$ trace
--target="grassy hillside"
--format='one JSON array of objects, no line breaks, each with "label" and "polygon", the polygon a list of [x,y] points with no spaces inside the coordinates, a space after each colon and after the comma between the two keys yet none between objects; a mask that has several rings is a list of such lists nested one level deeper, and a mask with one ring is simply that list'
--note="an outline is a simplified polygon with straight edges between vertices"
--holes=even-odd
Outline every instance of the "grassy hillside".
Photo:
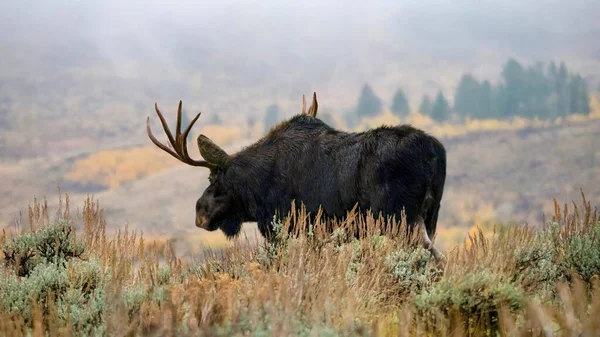
[{"label": "grassy hillside", "polygon": [[[440,245],[447,246],[460,242],[476,226],[489,233],[496,221],[511,221],[533,224],[542,222],[542,215],[553,212],[552,198],[559,197],[573,199],[578,197],[580,187],[584,187],[592,200],[600,199],[600,190],[591,187],[600,185],[600,153],[595,145],[600,129],[600,120],[597,113],[588,118],[572,117],[568,120],[552,121],[541,121],[518,119],[511,121],[469,121],[465,124],[437,124],[419,115],[413,115],[408,121],[400,121],[388,112],[377,119],[365,120],[357,129],[376,125],[409,122],[441,138],[448,151],[448,177],[440,217]],[[5,198],[0,198],[0,227],[11,225],[13,218],[27,215],[26,205],[35,194],[40,198],[57,194],[57,187],[69,192],[75,204],[82,204],[89,193],[102,200],[111,231],[126,224],[150,235],[164,237],[178,237],[185,241],[203,241],[203,235],[223,243],[223,234],[215,233],[210,234],[193,226],[193,205],[208,183],[207,171],[182,164],[151,145],[144,134],[139,141],[145,145],[128,147],[3,164],[0,168],[5,184],[0,185],[0,191]],[[259,137],[264,127],[258,124],[247,134],[233,127],[223,128],[232,132],[203,130],[231,152],[237,151]],[[246,224],[246,233],[253,237],[257,228],[252,224]],[[194,155],[194,141],[190,139],[190,152]],[[50,206],[56,205],[50,197]]]},{"label": "grassy hillside", "polygon": [[[21,232],[1,236],[3,281],[0,285],[0,333],[5,336],[20,336],[30,332],[35,336],[124,335],[169,336],[409,336],[594,336],[600,333],[600,251],[597,244],[600,239],[600,219],[585,197],[575,208],[555,203],[555,213],[542,230],[513,226],[498,226],[494,235],[487,240],[481,233],[445,252],[445,261],[434,262],[427,251],[414,247],[411,237],[380,230],[382,223],[353,215],[332,234],[321,232],[321,223],[307,224],[301,212],[275,222],[280,234],[277,244],[256,244],[251,240],[241,239],[227,249],[205,251],[195,259],[180,259],[174,252],[172,242],[149,241],[138,233],[124,229],[113,235],[107,234],[102,210],[94,200],[87,199],[80,213],[67,203],[53,211],[38,203],[30,206],[31,213]],[[354,223],[365,229],[368,235],[359,240],[349,239]],[[302,232],[297,237],[284,235],[291,222]]]}]

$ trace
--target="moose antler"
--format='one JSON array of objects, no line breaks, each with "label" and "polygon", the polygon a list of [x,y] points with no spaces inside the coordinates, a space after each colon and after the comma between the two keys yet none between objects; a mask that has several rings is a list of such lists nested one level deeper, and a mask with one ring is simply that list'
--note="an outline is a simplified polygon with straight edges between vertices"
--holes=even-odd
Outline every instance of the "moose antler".
[{"label": "moose antler", "polygon": [[316,95],[316,91],[313,94],[313,99],[310,107],[307,113],[306,110],[306,104],[305,95],[302,96],[302,114],[307,115],[314,117],[316,117],[318,106]]},{"label": "moose antler", "polygon": [[317,98],[316,96],[316,92],[314,92],[313,95],[313,99],[310,107],[308,111],[308,115],[311,115],[312,117],[316,117],[317,112],[318,108]]},{"label": "moose antler", "polygon": [[207,137],[203,135],[199,135],[197,141],[200,153],[205,160],[195,160],[190,157],[187,150],[187,137],[192,127],[202,113],[198,113],[196,116],[185,129],[182,135],[181,130],[182,102],[180,99],[177,114],[176,133],[174,138],[166,121],[155,102],[155,109],[170,143],[174,150],[171,149],[157,140],[152,133],[150,126],[150,117],[147,118],[147,133],[149,138],[156,146],[182,162],[192,166],[206,167],[212,170],[219,167],[223,167],[226,163],[228,159],[227,153],[215,144]]},{"label": "moose antler", "polygon": [[306,114],[306,103],[305,96],[303,93],[302,98],[302,107],[301,114]]}]

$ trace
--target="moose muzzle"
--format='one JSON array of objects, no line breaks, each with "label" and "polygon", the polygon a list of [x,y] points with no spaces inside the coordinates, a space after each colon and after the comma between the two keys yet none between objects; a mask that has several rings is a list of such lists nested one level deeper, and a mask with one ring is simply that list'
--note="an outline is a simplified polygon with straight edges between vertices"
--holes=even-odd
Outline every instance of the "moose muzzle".
[{"label": "moose muzzle", "polygon": [[207,230],[208,228],[209,219],[208,218],[206,215],[196,215],[196,227],[198,227]]}]

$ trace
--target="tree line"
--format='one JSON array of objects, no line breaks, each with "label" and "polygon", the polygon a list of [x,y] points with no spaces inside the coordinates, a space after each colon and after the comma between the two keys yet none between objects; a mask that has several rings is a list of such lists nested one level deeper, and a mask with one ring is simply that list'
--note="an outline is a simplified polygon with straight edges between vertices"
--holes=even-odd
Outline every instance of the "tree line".
[{"label": "tree line", "polygon": [[[590,98],[588,85],[581,75],[568,70],[564,62],[545,64],[541,62],[525,67],[512,58],[504,64],[498,83],[493,84],[488,80],[479,80],[468,72],[461,77],[454,93],[452,105],[440,89],[434,97],[424,94],[416,111],[439,122],[450,121],[460,121],[466,118],[477,119],[507,119],[517,116],[529,118],[551,119],[572,114],[581,114],[588,115],[590,111]],[[361,118],[378,116],[385,110],[383,101],[367,82],[362,88],[357,103],[345,118],[350,124],[354,124]],[[398,88],[393,95],[389,109],[394,115],[405,119],[413,110],[410,106],[407,94],[402,88]],[[263,119],[265,133],[280,120],[281,110],[277,104],[271,104],[266,109]],[[318,116],[328,123],[332,123],[331,113],[323,111]],[[253,125],[256,121],[252,117],[249,123]],[[222,121],[212,121],[218,124]]]},{"label": "tree line", "polygon": [[[558,65],[552,61],[546,65],[540,61],[526,68],[514,59],[509,59],[504,65],[499,82],[493,85],[489,80],[479,80],[471,74],[467,73],[462,76],[455,90],[452,106],[440,89],[433,98],[426,94],[422,98],[417,111],[439,122],[463,120],[467,117],[473,119],[507,119],[517,116],[529,118],[551,119],[572,114],[581,114],[588,115],[590,111],[590,98],[588,85],[580,74],[569,71],[563,61]],[[377,116],[383,113],[384,104],[381,98],[377,96],[370,85],[366,83],[362,88],[356,106],[346,118],[351,124],[360,118]],[[412,112],[406,92],[400,87],[393,95],[389,109],[395,115],[404,119]],[[279,113],[278,105],[270,105],[264,117],[265,132],[277,121]],[[331,115],[325,115],[327,122],[331,120]]]},{"label": "tree line", "polygon": [[[563,61],[558,66],[553,61],[546,65],[542,62],[538,62],[526,68],[514,59],[509,59],[503,68],[500,80],[494,85],[488,80],[481,81],[468,73],[462,76],[455,91],[453,107],[440,89],[433,99],[428,95],[424,95],[417,111],[439,122],[451,120],[462,120],[466,118],[481,119],[489,118],[506,119],[517,116],[532,118],[549,119],[566,116],[570,114],[581,114],[588,115],[590,111],[590,102],[588,86],[585,80],[577,73],[570,72]],[[369,84],[364,84],[356,109],[356,116],[361,117],[370,117],[382,114],[383,102],[373,91]],[[411,111],[405,92],[400,87],[393,96],[390,111],[400,117],[407,117]]]}]

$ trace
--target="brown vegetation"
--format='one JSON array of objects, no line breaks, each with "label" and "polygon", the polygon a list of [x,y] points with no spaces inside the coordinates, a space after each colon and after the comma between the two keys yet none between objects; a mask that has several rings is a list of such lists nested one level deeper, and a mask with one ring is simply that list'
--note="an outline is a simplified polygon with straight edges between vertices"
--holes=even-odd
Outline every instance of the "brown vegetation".
[{"label": "brown vegetation", "polygon": [[[115,335],[240,336],[250,334],[272,335],[383,336],[516,336],[593,336],[600,333],[597,317],[600,313],[600,257],[594,244],[600,237],[600,221],[584,197],[582,205],[556,207],[548,228],[540,231],[522,227],[498,227],[489,240],[480,233],[470,236],[468,242],[448,250],[444,264],[432,264],[427,250],[410,248],[411,237],[387,238],[376,229],[383,223],[351,216],[333,235],[325,235],[318,224],[308,225],[301,211],[281,221],[282,234],[291,223],[302,232],[300,236],[281,236],[279,245],[259,245],[242,240],[227,249],[204,251],[198,260],[182,260],[174,254],[171,242],[150,242],[141,235],[126,228],[113,235],[107,234],[102,210],[96,201],[88,198],[81,212],[71,212],[68,200],[60,205],[51,222],[48,207],[36,202],[30,209],[28,227],[22,234],[66,220],[80,230],[75,239],[85,244],[85,252],[81,259],[67,260],[64,277],[54,269],[41,268],[44,276],[33,283],[27,278],[15,278],[11,267],[3,267],[5,281],[0,286],[0,334],[19,337],[29,330],[35,335],[65,336],[102,334]],[[47,283],[44,297],[35,299],[18,310],[7,304],[21,302],[6,290],[20,283],[33,289]],[[360,240],[351,240],[346,236],[354,224],[360,224],[369,234]],[[68,238],[56,237],[57,243],[64,244]]]}]

